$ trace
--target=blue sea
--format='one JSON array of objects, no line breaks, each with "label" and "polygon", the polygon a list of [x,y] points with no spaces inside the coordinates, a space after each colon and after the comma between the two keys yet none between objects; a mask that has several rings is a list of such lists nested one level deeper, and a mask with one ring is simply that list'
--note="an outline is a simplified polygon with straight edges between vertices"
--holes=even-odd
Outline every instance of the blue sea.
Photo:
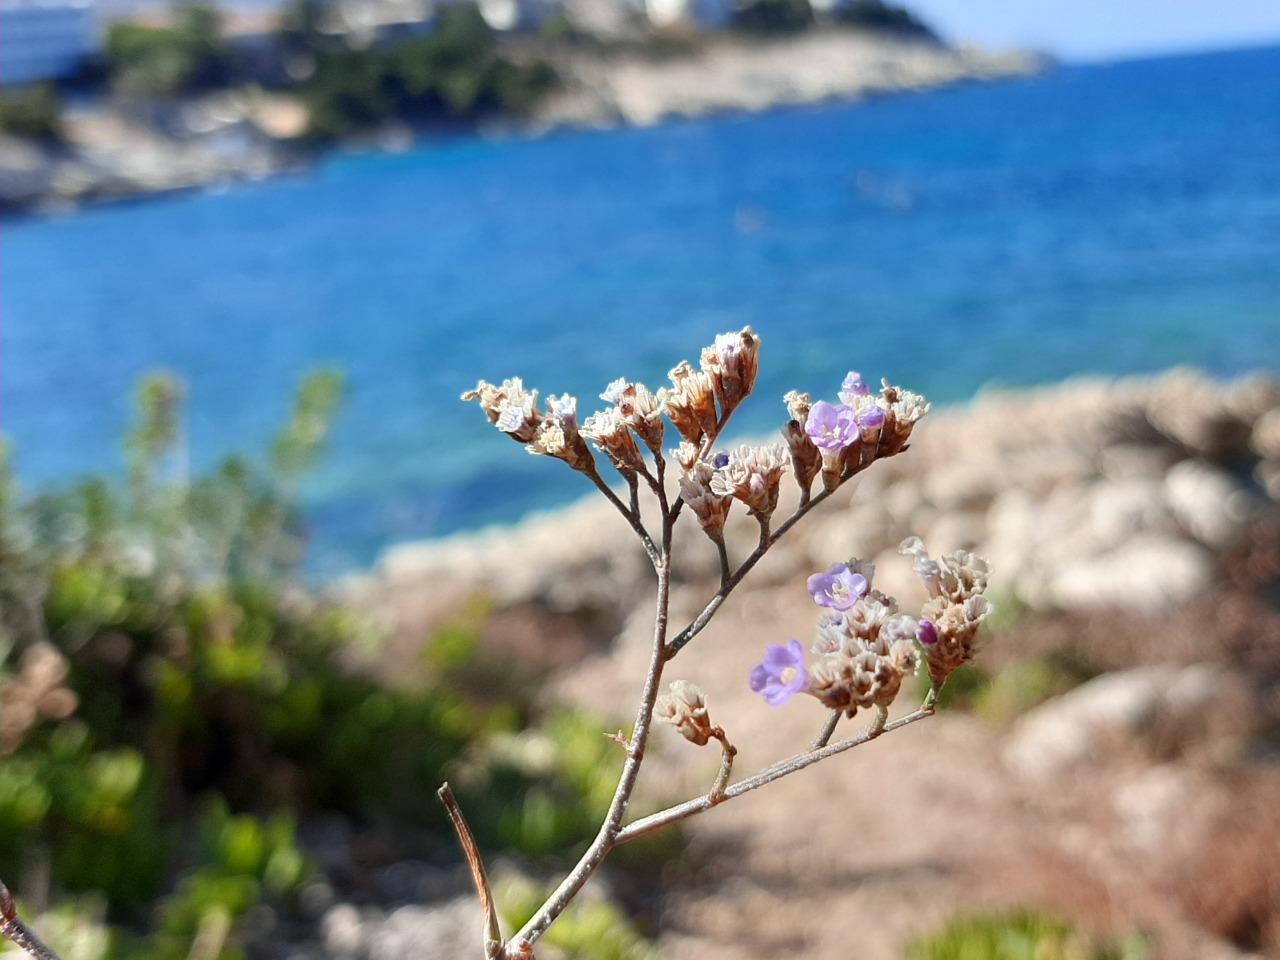
[{"label": "blue sea", "polygon": [[320,364],[344,368],[350,389],[326,459],[304,491],[317,576],[367,566],[386,545],[519,518],[586,493],[585,483],[561,464],[530,457],[457,396],[479,380],[517,375],[546,392],[575,392],[589,413],[601,388],[622,374],[658,387],[671,367],[722,332],[751,324],[764,339],[761,382],[739,428],[758,435],[782,423],[781,394],[793,387],[830,397],[849,368],[910,386],[941,402],[961,401],[987,385],[1041,385],[1079,374],[1129,374],[1191,363],[1219,376],[1280,368],[1280,47],[1057,69],[1041,77],[846,104],[529,139],[459,139],[393,155],[335,155],[304,176],[5,223],[0,251],[0,422],[26,490],[121,466],[120,440],[136,378],[157,367],[173,370],[188,383],[187,443],[198,466],[233,450],[263,450],[302,373]]}]

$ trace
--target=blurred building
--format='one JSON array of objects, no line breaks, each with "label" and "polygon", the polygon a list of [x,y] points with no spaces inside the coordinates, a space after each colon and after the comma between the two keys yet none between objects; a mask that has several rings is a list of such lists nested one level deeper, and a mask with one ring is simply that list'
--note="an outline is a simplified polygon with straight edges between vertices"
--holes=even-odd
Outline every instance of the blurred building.
[{"label": "blurred building", "polygon": [[15,85],[60,79],[74,75],[87,58],[101,52],[101,35],[93,0],[0,0],[0,85]]},{"label": "blurred building", "polygon": [[680,25],[702,29],[716,29],[726,26],[731,19],[735,8],[735,0],[644,0],[645,13],[653,26],[661,28]]},{"label": "blurred building", "polygon": [[435,23],[433,7],[425,0],[337,0],[325,5],[318,26],[321,33],[340,38],[350,47],[361,48],[400,42],[430,33]]},{"label": "blurred building", "polygon": [[536,28],[548,17],[553,6],[545,0],[477,0],[477,5],[482,17],[491,29],[503,32]]}]

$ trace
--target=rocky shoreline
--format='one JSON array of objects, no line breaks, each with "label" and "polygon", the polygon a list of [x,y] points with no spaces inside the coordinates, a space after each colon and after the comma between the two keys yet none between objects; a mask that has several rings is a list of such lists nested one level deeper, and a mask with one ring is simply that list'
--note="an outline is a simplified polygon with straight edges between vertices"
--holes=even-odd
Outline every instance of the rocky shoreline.
[{"label": "rocky shoreline", "polygon": [[[965,81],[987,81],[1033,74],[1048,67],[1044,57],[1025,53],[998,54],[844,30],[822,30],[792,37],[757,40],[723,37],[710,39],[689,53],[659,61],[636,54],[604,54],[585,50],[572,52],[557,60],[563,85],[528,122],[480,132],[538,134],[558,129],[651,124],[670,117],[694,117],[919,90]],[[177,122],[158,124],[129,110],[107,106],[70,111],[65,119],[66,142],[52,145],[0,134],[0,211],[39,213],[71,208],[84,203],[194,189],[308,169],[317,155],[294,140],[306,123],[302,105],[291,97],[218,94],[176,107]],[[404,150],[426,132],[396,127],[360,146],[370,149]]]},{"label": "rocky shoreline", "polygon": [[[1028,391],[986,391],[969,403],[935,411],[920,424],[907,454],[879,464],[831,498],[819,518],[801,525],[767,557],[761,572],[769,582],[800,576],[856,553],[892,571],[901,539],[920,534],[934,552],[968,548],[990,558],[1005,591],[1038,612],[1096,609],[1151,613],[1189,601],[1219,581],[1227,554],[1248,554],[1264,520],[1280,518],[1280,381],[1259,375],[1222,384],[1192,369],[1175,369],[1156,376],[1114,380],[1082,379]],[[432,591],[457,597],[469,590],[485,590],[502,605],[536,601],[552,610],[596,609],[605,603],[625,608],[648,585],[642,553],[620,549],[628,532],[603,498],[593,496],[561,510],[535,515],[516,525],[390,548],[369,575],[351,579],[346,588],[357,595],[415,589],[420,583],[452,583],[450,589]],[[696,565],[686,576],[693,584],[716,573],[716,558],[696,529],[685,529],[684,557]],[[727,531],[741,552],[754,545],[755,523],[739,515]],[[793,485],[785,484],[779,517],[795,503]],[[500,565],[507,572],[496,580],[489,572]]]},{"label": "rocky shoreline", "polygon": [[[747,688],[746,673],[766,645],[811,628],[815,614],[803,578],[853,553],[876,560],[876,586],[912,605],[920,589],[896,545],[909,533],[921,533],[933,554],[968,547],[990,558],[997,615],[978,665],[990,684],[986,713],[945,708],[936,717],[693,820],[685,838],[696,873],[653,892],[657,943],[666,954],[692,960],[768,960],[783,951],[821,960],[846,957],[854,917],[861,956],[874,960],[902,957],[905,943],[957,913],[1043,908],[1090,933],[1139,941],[1170,960],[1245,960],[1271,954],[1280,932],[1273,893],[1280,871],[1270,851],[1280,839],[1275,753],[1280,738],[1280,382],[1272,374],[1219,382],[1193,370],[1175,369],[1155,376],[1113,380],[1082,379],[1033,390],[991,392],[923,419],[906,454],[875,465],[781,541],[668,673],[697,682],[739,750],[735,772],[752,772],[804,748],[822,720],[812,704],[771,709]],[[392,680],[418,659],[422,642],[475,594],[488,595],[495,611],[481,640],[514,666],[537,658],[554,668],[546,700],[600,715],[604,730],[626,723],[652,640],[651,571],[625,523],[597,496],[511,527],[393,548],[372,573],[343,583],[339,591],[388,626],[391,638],[369,666]],[[334,906],[321,922],[322,955],[356,960],[401,960],[408,930],[430,931],[448,956],[468,949],[477,911],[460,883],[424,908],[410,899]],[[719,580],[715,554],[695,525],[684,527],[670,613],[677,626],[694,617]],[[716,761],[663,729],[652,743],[662,775],[641,784],[669,800],[706,791]],[[1051,664],[1089,664],[1084,676],[1036,701],[1034,677]],[[753,546],[755,524],[740,515],[729,531],[732,557]],[[993,713],[996,689],[1032,705]]]}]

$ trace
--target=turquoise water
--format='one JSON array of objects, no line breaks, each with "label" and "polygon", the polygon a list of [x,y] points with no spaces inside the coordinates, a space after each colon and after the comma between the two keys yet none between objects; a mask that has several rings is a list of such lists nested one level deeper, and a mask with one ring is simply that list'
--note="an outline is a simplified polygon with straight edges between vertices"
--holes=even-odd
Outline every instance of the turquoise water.
[{"label": "turquoise water", "polygon": [[886,100],[529,140],[460,140],[395,156],[337,156],[304,177],[6,223],[0,243],[0,418],[28,487],[118,465],[129,387],[147,369],[171,367],[190,384],[189,444],[198,463],[263,443],[283,413],[291,385],[312,365],[337,362],[348,373],[351,391],[325,466],[305,491],[319,574],[367,564],[383,545],[511,519],[586,492],[567,468],[529,457],[456,397],[477,381],[517,374],[547,392],[577,392],[588,411],[601,387],[622,373],[658,385],[669,368],[720,332],[751,323],[765,340],[759,397],[743,411],[743,429],[763,433],[782,421],[781,394],[793,387],[831,395],[848,368],[909,385],[942,402],[966,398],[986,383],[1038,384],[1082,373],[1125,374],[1190,362],[1223,377],[1252,369],[1280,370],[1280,48],[1061,69],[1040,78]]}]

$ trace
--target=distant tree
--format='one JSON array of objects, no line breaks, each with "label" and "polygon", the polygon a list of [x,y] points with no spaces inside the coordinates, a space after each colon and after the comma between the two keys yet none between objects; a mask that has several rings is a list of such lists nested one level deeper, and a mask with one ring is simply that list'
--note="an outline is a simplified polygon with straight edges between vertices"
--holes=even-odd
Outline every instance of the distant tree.
[{"label": "distant tree", "polygon": [[167,96],[225,87],[233,77],[233,58],[219,31],[219,15],[213,7],[196,4],[183,4],[175,9],[175,27],[158,27],[126,22],[113,23],[108,29],[106,47],[107,69],[112,85],[122,92],[159,96]]},{"label": "distant tree", "polygon": [[731,28],[750,33],[765,34],[793,33],[805,30],[815,21],[809,0],[750,0],[735,10],[730,23]]},{"label": "distant tree", "polygon": [[0,131],[43,141],[54,142],[61,140],[63,134],[60,117],[60,99],[51,84],[39,84],[33,86],[0,92]]},{"label": "distant tree", "polygon": [[311,114],[310,135],[318,140],[339,138],[394,118],[415,122],[466,121],[494,113],[526,114],[556,82],[554,70],[543,60],[520,64],[501,55],[495,36],[472,3],[459,3],[442,8],[434,33],[389,47],[366,50],[321,51],[317,54],[316,71],[303,89]]},{"label": "distant tree", "polygon": [[880,0],[852,0],[836,8],[835,17],[839,22],[864,28],[895,33],[913,38],[938,42],[939,38],[935,31],[913,13],[905,8],[887,4]]}]

